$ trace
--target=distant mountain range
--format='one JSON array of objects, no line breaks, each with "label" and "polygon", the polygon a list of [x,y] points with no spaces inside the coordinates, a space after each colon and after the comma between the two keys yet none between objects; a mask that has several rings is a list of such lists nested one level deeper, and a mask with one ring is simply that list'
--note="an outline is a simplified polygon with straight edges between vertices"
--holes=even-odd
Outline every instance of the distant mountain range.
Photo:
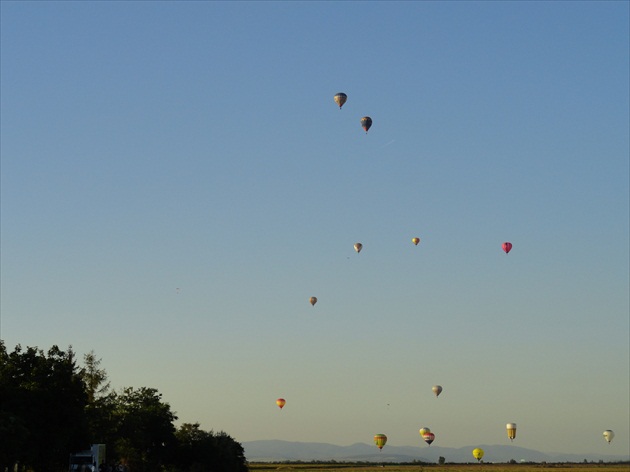
[{"label": "distant mountain range", "polygon": [[630,461],[630,456],[602,454],[578,454],[546,453],[511,445],[477,445],[458,448],[398,446],[387,445],[380,451],[373,445],[358,443],[348,446],[340,446],[324,443],[311,443],[276,440],[260,440],[242,443],[247,460],[251,462],[311,461],[368,462],[407,462],[418,461],[430,463],[437,463],[440,456],[444,457],[446,462],[457,463],[475,462],[471,452],[475,447],[480,447],[485,451],[484,461],[503,463],[511,460],[531,462],[565,462],[602,461],[607,462]]}]

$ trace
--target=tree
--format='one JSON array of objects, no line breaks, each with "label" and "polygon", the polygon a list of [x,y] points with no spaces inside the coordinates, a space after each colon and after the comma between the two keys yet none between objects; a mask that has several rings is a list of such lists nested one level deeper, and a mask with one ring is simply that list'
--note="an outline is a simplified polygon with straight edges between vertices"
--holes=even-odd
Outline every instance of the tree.
[{"label": "tree", "polygon": [[94,351],[91,351],[84,355],[84,367],[80,370],[80,374],[86,386],[88,404],[93,404],[100,398],[104,397],[107,393],[110,387],[110,384],[107,380],[108,376],[105,370],[100,368],[101,359],[96,359]]},{"label": "tree", "polygon": [[183,423],[176,433],[177,443],[177,452],[174,462],[177,470],[184,472],[218,471],[227,472],[247,472],[247,465],[242,446],[227,434],[223,432],[216,433],[201,430],[199,423]]},{"label": "tree", "polygon": [[175,446],[175,428],[173,423],[177,418],[170,408],[170,404],[162,402],[161,395],[156,389],[143,387],[138,389],[128,387],[112,397],[113,411],[117,439],[113,443],[114,454],[131,467],[135,471],[154,471],[159,470],[162,464],[167,461]]},{"label": "tree", "polygon": [[0,341],[0,425],[0,442],[3,446],[0,456],[0,468],[11,467],[16,461],[39,471],[56,469],[67,465],[68,453],[85,448],[88,444],[87,419],[85,413],[86,398],[85,387],[76,366],[74,353],[71,346],[65,352],[54,346],[46,353],[34,347],[28,347],[24,352],[19,344],[11,354],[7,352],[4,343]]},{"label": "tree", "polygon": [[116,430],[116,423],[114,415],[115,407],[115,394],[110,391],[110,385],[106,371],[100,367],[101,363],[101,359],[97,359],[93,350],[84,355],[84,367],[80,370],[80,374],[85,384],[87,396],[86,414],[88,419],[90,433],[91,443],[113,444],[113,439],[117,437]]}]

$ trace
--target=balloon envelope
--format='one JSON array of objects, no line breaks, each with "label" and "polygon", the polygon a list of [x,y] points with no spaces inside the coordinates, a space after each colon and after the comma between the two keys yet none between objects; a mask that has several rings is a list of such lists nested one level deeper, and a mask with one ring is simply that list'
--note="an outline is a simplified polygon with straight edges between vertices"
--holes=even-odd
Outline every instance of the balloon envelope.
[{"label": "balloon envelope", "polygon": [[360,244],[359,242],[354,244],[354,248],[357,253],[361,253],[359,252],[361,251],[363,246],[361,242]]},{"label": "balloon envelope", "polygon": [[614,432],[611,430],[607,430],[603,432],[603,435],[606,441],[609,443],[613,440],[614,436]]},{"label": "balloon envelope", "polygon": [[423,436],[431,432],[429,428],[428,427],[424,427],[419,430],[420,435]]},{"label": "balloon envelope", "polygon": [[516,424],[514,423],[509,423],[507,425],[506,424],[507,434],[510,440],[512,440],[515,438],[516,434]]},{"label": "balloon envelope", "polygon": [[473,457],[474,457],[479,461],[483,458],[484,454],[484,453],[483,449],[479,448],[475,448],[472,452]]},{"label": "balloon envelope", "polygon": [[434,441],[435,437],[434,433],[428,432],[430,433],[426,433],[423,435],[422,436],[425,442],[430,445],[433,441]]},{"label": "balloon envelope", "polygon": [[367,133],[370,128],[372,125],[372,119],[368,116],[364,116],[366,117],[361,118],[360,123],[361,121],[361,125],[365,131]]},{"label": "balloon envelope", "polygon": [[334,100],[340,108],[340,110],[347,100],[347,95],[344,93],[340,93],[342,92],[338,93],[334,96]]},{"label": "balloon envelope", "polygon": [[315,297],[311,297],[309,301],[310,301],[311,305],[314,306],[317,302],[317,298]]},{"label": "balloon envelope", "polygon": [[387,441],[387,436],[383,434],[376,434],[374,437],[374,442],[376,446],[381,450],[386,443]]},{"label": "balloon envelope", "polygon": [[277,406],[281,409],[283,408],[286,403],[285,399],[281,398],[278,398],[276,401]]},{"label": "balloon envelope", "polygon": [[512,243],[508,242],[504,242],[502,245],[502,248],[503,250],[506,254],[510,252],[512,248]]},{"label": "balloon envelope", "polygon": [[414,237],[413,239],[412,237],[412,242],[414,245],[418,245],[420,241],[420,238],[416,237]]},{"label": "balloon envelope", "polygon": [[432,390],[436,396],[436,397],[439,396],[443,389],[442,388],[440,385],[434,385],[432,388]]}]

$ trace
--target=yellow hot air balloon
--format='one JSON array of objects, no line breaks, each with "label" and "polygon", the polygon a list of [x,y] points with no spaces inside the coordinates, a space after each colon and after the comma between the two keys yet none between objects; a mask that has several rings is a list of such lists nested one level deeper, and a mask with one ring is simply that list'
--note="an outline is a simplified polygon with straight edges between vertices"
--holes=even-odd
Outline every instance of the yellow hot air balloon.
[{"label": "yellow hot air balloon", "polygon": [[382,450],[382,449],[385,445],[387,441],[387,436],[384,434],[376,434],[374,437],[374,442],[379,449]]},{"label": "yellow hot air balloon", "polygon": [[309,301],[310,301],[311,305],[314,306],[317,302],[317,298],[315,297],[311,297]]},{"label": "yellow hot air balloon", "polygon": [[339,92],[341,93],[337,93],[334,97],[334,100],[340,108],[340,110],[347,100],[347,96],[345,93]]},{"label": "yellow hot air balloon", "polygon": [[516,434],[516,423],[508,423],[506,426],[508,436],[511,441],[515,438]]},{"label": "yellow hot air balloon", "polygon": [[413,239],[412,237],[412,242],[414,245],[418,245],[420,241],[420,238],[416,237],[414,237]]},{"label": "yellow hot air balloon", "polygon": [[610,444],[614,437],[614,432],[611,430],[607,430],[603,432],[603,435],[606,441]]},{"label": "yellow hot air balloon", "polygon": [[419,434],[422,436],[424,436],[426,434],[431,432],[429,428],[425,427],[424,427],[419,430]]},{"label": "yellow hot air balloon", "polygon": [[358,242],[354,244],[354,248],[357,253],[361,253],[359,252],[361,251],[363,246],[362,243]]},{"label": "yellow hot air balloon", "polygon": [[277,406],[281,409],[285,406],[286,402],[287,401],[283,398],[278,398],[276,401]]},{"label": "yellow hot air balloon", "polygon": [[433,393],[437,396],[435,397],[439,396],[443,389],[442,388],[440,385],[434,385],[432,388]]},{"label": "yellow hot air balloon", "polygon": [[472,452],[472,455],[480,462],[484,455],[484,453],[483,449],[479,448],[475,448]]}]

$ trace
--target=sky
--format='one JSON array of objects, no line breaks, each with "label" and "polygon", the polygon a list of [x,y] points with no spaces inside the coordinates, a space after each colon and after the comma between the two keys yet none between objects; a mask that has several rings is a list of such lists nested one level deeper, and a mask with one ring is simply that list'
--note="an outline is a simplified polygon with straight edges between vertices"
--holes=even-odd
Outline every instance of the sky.
[{"label": "sky", "polygon": [[[114,387],[155,387],[178,416],[178,424],[198,422],[204,430],[224,431],[240,442],[272,439],[339,444],[371,443],[374,433],[388,434],[388,444],[426,447],[417,430],[427,426],[436,434],[435,446],[454,447],[509,443],[504,424],[518,423],[515,445],[550,452],[630,455],[629,2],[26,2],[1,1],[1,293],[0,336],[7,346],[72,347],[80,356],[93,350]],[[349,96],[341,111],[332,98],[340,91]],[[368,134],[360,126],[363,115],[374,119]],[[608,428],[617,434],[611,445],[601,435]],[[444,387],[437,399],[430,389],[435,383]],[[505,240],[514,244],[508,255],[500,247]],[[288,401],[281,411],[274,402],[280,396]]]}]

